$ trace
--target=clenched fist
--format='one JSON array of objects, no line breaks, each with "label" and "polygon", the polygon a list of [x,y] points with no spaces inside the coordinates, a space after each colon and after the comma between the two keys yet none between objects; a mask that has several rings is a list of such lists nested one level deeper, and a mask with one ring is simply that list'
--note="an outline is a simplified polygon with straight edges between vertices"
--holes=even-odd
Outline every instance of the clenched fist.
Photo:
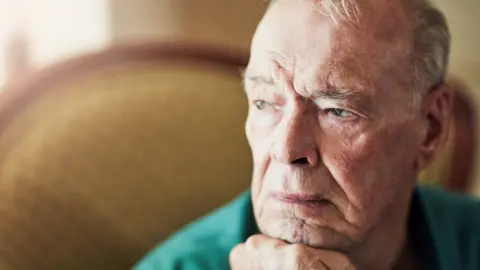
[{"label": "clenched fist", "polygon": [[320,269],[343,270],[354,270],[356,269],[345,255],[333,251],[321,250],[312,248],[298,244],[289,244],[281,240],[271,238],[264,235],[253,235],[246,242],[238,245],[233,248],[230,254],[230,265],[233,270],[315,270]]}]

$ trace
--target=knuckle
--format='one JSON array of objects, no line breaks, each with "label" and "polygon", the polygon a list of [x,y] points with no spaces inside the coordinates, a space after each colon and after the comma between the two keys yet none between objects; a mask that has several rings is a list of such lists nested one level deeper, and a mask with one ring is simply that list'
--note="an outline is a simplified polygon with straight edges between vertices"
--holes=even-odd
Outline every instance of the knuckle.
[{"label": "knuckle", "polygon": [[253,235],[255,236],[251,236],[245,241],[245,245],[250,248],[254,248],[257,244],[256,245],[257,240],[257,236]]},{"label": "knuckle", "polygon": [[230,269],[234,270],[239,269],[245,269],[246,263],[248,261],[248,257],[249,257],[244,244],[237,244],[230,252],[229,257]]},{"label": "knuckle", "polygon": [[243,244],[238,244],[231,250],[229,256],[230,262],[232,262],[236,260],[238,258],[240,258],[244,255],[242,255],[244,252],[244,248],[245,248]]},{"label": "knuckle", "polygon": [[254,235],[252,236],[251,236],[246,240],[245,245],[249,248],[255,249],[259,247],[263,241],[264,242],[265,242],[267,238],[265,236],[261,235]]}]

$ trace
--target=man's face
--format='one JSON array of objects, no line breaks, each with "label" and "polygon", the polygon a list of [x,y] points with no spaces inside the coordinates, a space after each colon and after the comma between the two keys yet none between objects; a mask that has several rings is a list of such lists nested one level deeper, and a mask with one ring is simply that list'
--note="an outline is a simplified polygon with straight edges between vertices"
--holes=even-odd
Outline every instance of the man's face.
[{"label": "man's face", "polygon": [[397,209],[404,206],[414,185],[414,180],[420,168],[416,164],[425,131],[424,123],[418,109],[413,105],[412,90],[407,88],[409,45],[408,21],[403,13],[386,2],[376,7],[377,16],[370,16],[366,7],[359,26],[334,21],[320,13],[314,6],[313,1],[281,0],[270,8],[258,28],[253,40],[250,61],[245,74],[245,86],[249,102],[249,113],[246,125],[246,134],[253,153],[254,167],[252,186],[252,197],[256,219],[262,233],[291,242],[332,249],[347,250],[362,242],[381,223],[396,215]]}]

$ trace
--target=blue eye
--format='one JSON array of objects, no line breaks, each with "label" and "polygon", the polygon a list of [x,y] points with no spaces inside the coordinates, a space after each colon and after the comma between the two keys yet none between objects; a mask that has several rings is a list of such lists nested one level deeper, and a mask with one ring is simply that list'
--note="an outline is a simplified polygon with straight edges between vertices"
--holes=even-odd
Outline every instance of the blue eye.
[{"label": "blue eye", "polygon": [[335,108],[330,108],[332,109],[327,109],[327,112],[333,114],[334,116],[344,118],[349,117],[353,115],[353,113],[347,110]]}]

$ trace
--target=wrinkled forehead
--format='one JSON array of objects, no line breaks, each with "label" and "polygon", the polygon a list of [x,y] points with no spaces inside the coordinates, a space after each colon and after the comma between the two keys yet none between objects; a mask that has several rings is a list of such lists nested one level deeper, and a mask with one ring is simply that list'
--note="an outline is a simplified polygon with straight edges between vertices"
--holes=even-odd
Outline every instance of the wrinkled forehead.
[{"label": "wrinkled forehead", "polygon": [[257,53],[273,53],[278,54],[286,58],[306,58],[307,55],[312,56],[312,53],[322,55],[328,53],[330,45],[331,22],[328,17],[319,15],[313,4],[307,4],[307,2],[289,1],[278,1],[268,10],[259,25],[252,41],[252,56],[255,57]]},{"label": "wrinkled forehead", "polygon": [[402,68],[407,69],[408,57],[411,50],[411,40],[406,12],[401,7],[386,3],[381,5],[379,0],[374,8],[364,4],[360,6],[358,22],[337,21],[324,14],[318,5],[318,1],[300,0],[279,0],[272,5],[257,28],[252,44],[250,66],[265,66],[270,62],[275,61],[282,66],[305,76],[321,76],[321,71],[340,76],[348,74],[345,78],[360,81],[369,84],[377,83],[386,76],[394,75],[398,77],[397,73],[403,72]]}]

